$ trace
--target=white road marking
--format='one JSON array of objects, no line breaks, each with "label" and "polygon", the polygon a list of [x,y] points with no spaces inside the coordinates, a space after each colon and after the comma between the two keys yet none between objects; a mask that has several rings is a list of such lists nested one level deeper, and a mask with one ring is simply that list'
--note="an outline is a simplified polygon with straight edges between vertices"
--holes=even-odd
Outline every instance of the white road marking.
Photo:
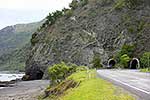
[{"label": "white road marking", "polygon": [[126,83],[116,79],[111,78],[113,79],[113,80],[127,86],[137,90],[143,92],[147,94],[150,94],[150,92],[144,90],[131,85]]},{"label": "white road marking", "polygon": [[[115,81],[124,85],[132,88],[136,90],[140,91],[149,95],[150,95],[150,92],[147,91],[136,87],[126,83],[117,79],[110,77],[107,76],[109,75],[105,76],[102,76],[108,78]],[[98,72],[99,74],[99,71]]]}]

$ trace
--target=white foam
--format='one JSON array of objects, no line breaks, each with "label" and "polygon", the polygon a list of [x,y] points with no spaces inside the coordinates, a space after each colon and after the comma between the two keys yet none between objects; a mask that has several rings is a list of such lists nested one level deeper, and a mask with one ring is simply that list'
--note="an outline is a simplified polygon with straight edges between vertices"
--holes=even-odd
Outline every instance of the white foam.
[{"label": "white foam", "polygon": [[14,80],[19,79],[21,79],[22,78],[24,74],[0,74],[0,80],[1,82]]}]

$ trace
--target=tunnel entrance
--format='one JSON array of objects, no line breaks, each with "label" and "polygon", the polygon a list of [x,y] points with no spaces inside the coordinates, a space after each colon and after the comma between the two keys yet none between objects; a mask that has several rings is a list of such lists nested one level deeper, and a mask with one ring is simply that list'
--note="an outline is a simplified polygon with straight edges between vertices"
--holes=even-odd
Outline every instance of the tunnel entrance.
[{"label": "tunnel entrance", "polygon": [[138,69],[140,67],[139,60],[137,58],[133,58],[130,63],[130,69]]},{"label": "tunnel entrance", "polygon": [[39,70],[36,74],[36,79],[38,80],[42,79],[43,75],[44,75],[43,71]]},{"label": "tunnel entrance", "polygon": [[108,68],[111,68],[115,66],[116,62],[114,59],[110,59],[108,62]]}]

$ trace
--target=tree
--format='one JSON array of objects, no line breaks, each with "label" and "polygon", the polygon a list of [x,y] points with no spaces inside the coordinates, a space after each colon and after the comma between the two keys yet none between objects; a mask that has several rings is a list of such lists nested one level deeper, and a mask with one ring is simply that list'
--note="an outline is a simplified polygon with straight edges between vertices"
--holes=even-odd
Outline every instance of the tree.
[{"label": "tree", "polygon": [[69,70],[69,67],[63,62],[59,63],[61,64],[56,64],[50,67],[49,66],[48,73],[50,77],[51,83],[52,84],[57,84],[63,80],[65,79],[68,74]]},{"label": "tree", "polygon": [[128,64],[131,59],[127,54],[125,54],[121,56],[120,59],[120,64],[121,64],[125,67],[123,68],[128,68]]},{"label": "tree", "polygon": [[134,45],[123,45],[123,46],[120,52],[121,55],[126,54],[131,57],[133,56],[134,49],[135,49]]}]

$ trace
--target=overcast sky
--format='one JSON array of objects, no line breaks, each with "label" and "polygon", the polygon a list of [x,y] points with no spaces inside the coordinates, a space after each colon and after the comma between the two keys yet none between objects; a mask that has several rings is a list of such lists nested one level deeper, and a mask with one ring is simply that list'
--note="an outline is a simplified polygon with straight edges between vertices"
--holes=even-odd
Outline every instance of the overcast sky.
[{"label": "overcast sky", "polygon": [[56,10],[60,10],[65,7],[68,7],[69,3],[73,0],[0,0],[0,29],[4,28],[4,27],[16,24],[25,23],[27,23],[39,21],[46,17],[46,14],[47,16],[49,12],[52,12]]}]

